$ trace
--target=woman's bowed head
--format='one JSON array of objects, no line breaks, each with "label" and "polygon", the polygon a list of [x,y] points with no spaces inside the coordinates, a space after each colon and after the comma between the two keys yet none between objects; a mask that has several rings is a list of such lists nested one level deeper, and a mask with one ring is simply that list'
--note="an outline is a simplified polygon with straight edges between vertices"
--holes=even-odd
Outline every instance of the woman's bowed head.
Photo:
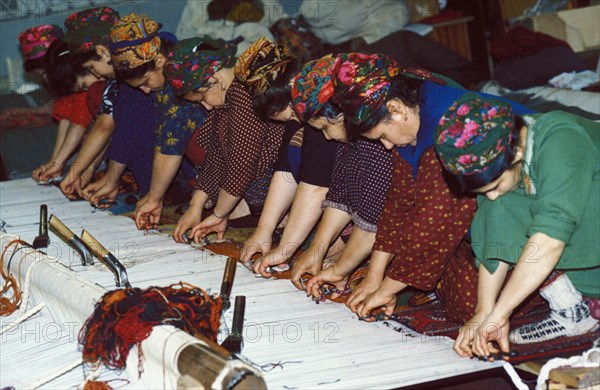
[{"label": "woman's bowed head", "polygon": [[208,110],[223,106],[225,93],[233,78],[233,71],[231,67],[235,64],[235,57],[236,45],[220,40],[213,39],[208,36],[203,36],[180,41],[168,54],[164,72],[175,94],[189,101],[201,104]]},{"label": "woman's bowed head", "polygon": [[509,104],[498,101],[486,100],[478,95],[467,93],[451,106],[439,121],[435,137],[435,148],[445,169],[456,177],[458,183],[463,191],[483,193],[491,199],[515,189],[518,184],[520,163],[523,157],[523,147],[519,144],[521,127],[515,128],[516,119]]}]

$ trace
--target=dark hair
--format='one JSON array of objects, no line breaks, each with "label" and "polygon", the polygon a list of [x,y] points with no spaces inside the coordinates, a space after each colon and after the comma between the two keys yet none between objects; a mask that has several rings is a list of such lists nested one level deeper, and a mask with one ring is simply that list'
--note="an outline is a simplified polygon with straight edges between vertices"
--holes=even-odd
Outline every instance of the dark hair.
[{"label": "dark hair", "polygon": [[69,45],[65,42],[61,40],[57,40],[52,43],[49,48],[47,53],[44,57],[44,66],[46,73],[46,78],[51,92],[58,97],[69,95],[73,93],[77,84],[77,79],[82,76],[89,74],[89,71],[82,68],[81,55],[72,55],[69,49]]},{"label": "dark hair", "polygon": [[77,52],[77,53],[73,55],[73,60],[78,63],[82,65],[89,61],[97,61],[101,60],[101,57],[94,48],[93,49],[81,52]]},{"label": "dark hair", "polygon": [[286,109],[286,107],[291,103],[291,89],[290,82],[298,73],[300,69],[300,64],[296,61],[292,61],[287,65],[285,72],[278,74],[277,79],[270,81],[269,86],[265,92],[253,98],[253,107],[258,117],[263,120],[267,120],[272,116]]},{"label": "dark hair", "polygon": [[326,101],[322,106],[318,112],[316,116],[317,117],[324,117],[329,120],[332,121],[336,119],[337,119],[340,114],[343,114],[343,110],[339,106],[335,104],[331,101]]},{"label": "dark hair", "polygon": [[[119,69],[115,68],[115,72],[117,79],[123,81],[128,80],[137,79],[144,76],[147,72],[156,70],[156,63],[154,59],[134,68],[123,69]],[[166,57],[168,52],[172,50],[176,44],[176,42],[169,40],[161,38],[160,53]]]},{"label": "dark hair", "polygon": [[515,125],[511,133],[512,135],[511,143],[504,154],[490,165],[483,171],[479,173],[468,175],[455,175],[456,181],[462,193],[467,193],[479,188],[483,187],[496,180],[508,169],[510,169],[513,164],[516,152],[516,148],[519,144],[520,134],[520,129],[524,126],[524,122],[521,117],[515,116]]},{"label": "dark hair", "polygon": [[45,59],[45,54],[44,56],[39,58],[26,60],[23,63],[23,67],[25,72],[29,72],[33,71],[37,69],[44,69]]},{"label": "dark hair", "polygon": [[401,75],[398,75],[391,79],[391,82],[387,97],[381,106],[363,122],[356,124],[350,123],[345,118],[345,125],[349,139],[354,139],[370,131],[382,121],[389,120],[391,116],[385,103],[393,99],[399,99],[406,107],[414,108],[418,106],[421,100],[420,90],[424,80],[421,80]]}]

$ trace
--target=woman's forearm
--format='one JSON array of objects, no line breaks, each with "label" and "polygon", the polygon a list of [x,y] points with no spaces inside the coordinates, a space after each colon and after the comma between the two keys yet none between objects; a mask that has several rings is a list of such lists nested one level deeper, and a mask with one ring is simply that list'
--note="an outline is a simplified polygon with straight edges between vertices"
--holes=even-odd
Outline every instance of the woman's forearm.
[{"label": "woman's forearm", "polygon": [[236,206],[242,197],[237,197],[230,194],[226,191],[220,188],[216,204],[213,210],[213,214],[218,218],[226,218]]},{"label": "woman's forearm", "polygon": [[535,233],[528,240],[508,282],[502,292],[495,306],[494,311],[501,315],[508,317],[519,304],[520,304],[541,285],[548,276],[555,268],[563,253],[565,245],[564,242],[554,239],[542,233]]},{"label": "woman's forearm", "polygon": [[285,176],[287,172],[276,171],[273,176],[262,213],[258,223],[259,228],[272,233],[275,229],[292,203],[292,201],[297,190],[298,185],[293,181],[288,180]]},{"label": "woman's forearm", "polygon": [[71,167],[71,173],[80,174],[86,170],[91,165],[101,152],[108,145],[114,129],[114,121],[112,116],[105,114],[101,114],[96,119],[94,125],[81,148],[76,160]]},{"label": "woman's forearm", "polygon": [[322,187],[300,182],[296,191],[285,229],[280,242],[280,246],[290,246],[299,247],[305,240],[321,216],[322,212],[321,205],[328,191],[328,187]]},{"label": "woman's forearm", "polygon": [[394,257],[394,254],[381,251],[373,251],[369,262],[368,271],[366,278],[374,280],[382,281],[385,275],[385,272],[389,263],[391,262]]},{"label": "woman's forearm", "polygon": [[319,247],[325,253],[334,240],[351,220],[350,216],[347,212],[331,207],[327,207],[324,212],[320,223],[314,238],[310,247]]},{"label": "woman's forearm", "polygon": [[69,125],[61,146],[54,160],[59,165],[63,166],[79,145],[85,133],[85,128],[81,126],[71,123]]},{"label": "woman's forearm", "polygon": [[51,161],[55,161],[62,147],[64,141],[66,137],[68,129],[70,125],[70,121],[66,119],[61,119],[58,124],[57,134],[53,150],[51,157]]},{"label": "woman's forearm", "polygon": [[161,203],[169,187],[176,175],[182,162],[182,156],[176,155],[166,155],[156,151],[153,161],[152,175],[150,188],[147,195],[148,199]]},{"label": "woman's forearm", "polygon": [[372,252],[372,248],[375,241],[376,233],[366,231],[354,226],[352,233],[340,257],[334,266],[337,274],[346,276],[350,275],[355,268]]},{"label": "woman's forearm", "polygon": [[480,265],[478,271],[478,291],[476,311],[489,314],[494,308],[509,269],[509,265],[501,261],[494,273],[490,273],[483,264]]}]

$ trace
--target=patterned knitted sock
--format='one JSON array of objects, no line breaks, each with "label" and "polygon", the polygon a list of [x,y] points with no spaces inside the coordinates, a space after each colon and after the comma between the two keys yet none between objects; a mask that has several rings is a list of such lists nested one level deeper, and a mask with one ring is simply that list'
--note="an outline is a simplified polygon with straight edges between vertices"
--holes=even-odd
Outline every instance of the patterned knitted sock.
[{"label": "patterned knitted sock", "polygon": [[525,325],[510,332],[509,337],[510,342],[520,344],[532,343],[549,340],[564,336],[574,336],[584,334],[598,329],[599,325],[597,321],[590,315],[590,311],[585,301],[581,301],[574,306],[560,310],[552,310],[546,318],[536,323]]}]

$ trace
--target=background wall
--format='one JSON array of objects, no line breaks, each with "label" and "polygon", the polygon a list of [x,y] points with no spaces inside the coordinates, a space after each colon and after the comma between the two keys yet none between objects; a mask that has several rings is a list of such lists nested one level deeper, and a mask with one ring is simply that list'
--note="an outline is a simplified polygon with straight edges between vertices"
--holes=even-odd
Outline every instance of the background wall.
[{"label": "background wall", "polygon": [[[30,27],[43,24],[56,24],[64,28],[64,20],[74,11],[65,6],[61,6],[62,2],[56,2],[59,12],[44,16],[23,16],[16,19],[4,21],[0,21],[0,77],[7,77],[6,57],[17,58],[22,58],[18,46],[18,34]],[[125,15],[134,12],[146,14],[163,24],[163,31],[175,32],[181,16],[182,11],[186,3],[186,0],[140,0],[136,1],[122,1],[108,5],[119,11],[120,15]],[[95,3],[99,5],[103,5],[100,1]]]}]

